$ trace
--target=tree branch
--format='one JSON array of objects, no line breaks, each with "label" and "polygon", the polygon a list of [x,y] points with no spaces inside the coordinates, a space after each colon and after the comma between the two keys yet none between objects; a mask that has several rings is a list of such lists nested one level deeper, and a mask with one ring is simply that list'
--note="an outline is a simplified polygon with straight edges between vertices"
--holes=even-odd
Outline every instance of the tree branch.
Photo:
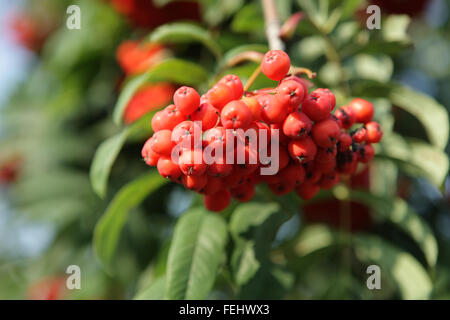
[{"label": "tree branch", "polygon": [[280,22],[276,6],[274,0],[261,0],[263,8],[265,21],[266,36],[268,40],[270,50],[284,50],[284,44],[280,37],[280,30],[281,32]]}]

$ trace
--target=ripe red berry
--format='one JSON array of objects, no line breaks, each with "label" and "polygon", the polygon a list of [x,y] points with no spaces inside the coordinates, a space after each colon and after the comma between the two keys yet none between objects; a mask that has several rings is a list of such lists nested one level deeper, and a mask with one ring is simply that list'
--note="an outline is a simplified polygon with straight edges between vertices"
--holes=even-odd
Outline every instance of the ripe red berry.
[{"label": "ripe red berry", "polygon": [[215,177],[224,177],[229,175],[233,169],[233,165],[231,164],[226,163],[226,156],[223,156],[223,157],[220,162],[218,161],[214,162],[207,167],[207,171],[208,175]]},{"label": "ripe red berry", "polygon": [[241,101],[236,100],[230,102],[222,109],[221,114],[221,123],[225,129],[239,129],[237,128],[245,129],[249,126],[252,121],[253,116],[250,110],[245,103]]},{"label": "ripe red berry", "polygon": [[336,111],[334,115],[341,121],[342,127],[343,128],[345,129],[349,129],[356,121],[356,115],[352,108],[348,106],[343,106]]},{"label": "ripe red berry", "polygon": [[244,97],[242,100],[242,102],[244,102],[250,110],[253,116],[253,120],[256,121],[258,121],[262,119],[261,110],[262,108],[258,101],[253,97]]},{"label": "ripe red berry", "polygon": [[218,178],[210,176],[207,178],[207,182],[202,191],[204,194],[209,195],[216,193],[223,189],[223,185],[222,180],[221,178]]},{"label": "ripe red berry", "polygon": [[223,107],[234,99],[234,94],[231,88],[226,85],[222,83],[219,83],[214,86],[207,92],[206,97],[207,101],[220,111]]},{"label": "ripe red berry", "polygon": [[237,100],[241,98],[244,92],[243,85],[240,78],[239,77],[235,75],[230,74],[225,76],[217,83],[222,83],[226,85],[232,90],[234,98],[234,100]]},{"label": "ripe red berry", "polygon": [[292,158],[300,163],[308,162],[313,160],[317,152],[317,148],[316,145],[312,139],[308,137],[300,140],[293,140],[289,143],[288,147],[289,153]]},{"label": "ripe red berry", "polygon": [[163,110],[156,112],[153,116],[151,122],[151,126],[154,133],[163,129],[167,129],[169,128],[164,128],[163,123]]},{"label": "ripe red berry", "polygon": [[358,129],[354,132],[352,134],[352,138],[354,142],[358,143],[362,143],[366,141],[367,139],[367,131],[364,127]]},{"label": "ripe red berry", "polygon": [[315,90],[318,93],[325,95],[328,99],[331,105],[331,112],[335,107],[336,103],[336,99],[334,94],[329,89],[325,88],[319,88]]},{"label": "ripe red berry", "polygon": [[173,181],[177,180],[181,175],[182,173],[178,165],[172,161],[171,157],[169,156],[161,156],[158,161],[157,164],[157,169],[161,176],[165,178],[169,179]]},{"label": "ripe red berry", "polygon": [[291,112],[297,110],[305,98],[306,93],[305,93],[303,85],[298,82],[294,80],[285,80],[278,86],[276,95],[279,101]]},{"label": "ripe red berry", "polygon": [[359,98],[355,98],[349,103],[349,107],[353,110],[356,116],[356,122],[361,123],[366,123],[371,121],[373,117],[374,111],[374,109],[373,104],[366,100]]},{"label": "ripe red berry", "polygon": [[334,186],[339,182],[339,176],[335,172],[331,172],[322,176],[321,180],[319,182],[320,187],[324,189],[330,189]]},{"label": "ripe red berry", "polygon": [[203,158],[203,154],[202,150],[196,149],[191,150],[184,150],[179,158],[178,163],[181,170],[185,175],[199,176],[204,174],[206,172],[207,166]]},{"label": "ripe red berry", "polygon": [[247,202],[251,200],[254,196],[255,192],[255,188],[253,184],[243,184],[239,186],[230,190],[231,196],[237,200],[241,202]]},{"label": "ripe red berry", "polygon": [[301,109],[311,120],[316,121],[320,121],[324,120],[328,118],[332,109],[332,105],[329,96],[325,93],[317,89],[309,94],[306,98],[302,105]]},{"label": "ripe red berry", "polygon": [[323,121],[322,121],[315,124],[312,129],[312,136],[315,143],[319,146],[323,148],[329,148],[334,146],[337,142],[340,136],[340,129],[336,122],[332,120],[328,119]]},{"label": "ripe red berry", "polygon": [[268,78],[272,80],[279,81],[283,79],[289,71],[290,67],[290,59],[288,55],[284,51],[278,50],[271,50],[265,54],[261,65],[262,71]]},{"label": "ripe red berry", "polygon": [[215,108],[209,103],[202,103],[190,116],[193,121],[201,121],[202,125],[202,130],[207,130],[214,127],[217,123],[219,118],[219,111]]},{"label": "ripe red berry", "polygon": [[200,102],[200,97],[196,90],[190,87],[183,86],[176,90],[174,97],[174,103],[182,114],[187,115],[191,114],[199,106]]},{"label": "ripe red berry", "polygon": [[383,132],[380,126],[377,122],[372,121],[365,124],[365,127],[367,131],[367,142],[370,143],[379,143],[383,135]]},{"label": "ripe red berry", "polygon": [[181,175],[182,182],[185,188],[194,191],[199,192],[203,192],[203,191],[206,186],[208,181],[208,177],[205,175],[193,176],[187,175],[183,175],[182,177]]},{"label": "ripe red berry", "polygon": [[373,158],[375,153],[374,150],[374,149],[371,144],[366,144],[364,145],[359,147],[358,150],[358,161],[365,163],[366,163],[370,162]]},{"label": "ripe red berry", "polygon": [[319,148],[315,157],[315,161],[326,162],[333,160],[336,157],[337,153],[337,147],[335,146],[333,146],[329,148]]},{"label": "ripe red berry", "polygon": [[306,183],[296,188],[296,192],[302,199],[307,200],[311,199],[312,198],[319,192],[320,188],[320,186],[315,184],[306,184]]},{"label": "ripe red berry", "polygon": [[283,126],[283,133],[288,137],[294,139],[300,139],[307,136],[311,132],[312,126],[312,121],[304,113],[299,111],[291,112],[284,121]]},{"label": "ripe red berry", "polygon": [[262,95],[256,96],[256,98],[260,104],[262,108],[261,110],[262,118],[266,123],[271,124],[281,123],[286,117],[288,113],[288,109],[281,103],[275,95],[264,94]]},{"label": "ripe red berry", "polygon": [[338,153],[336,160],[339,173],[346,174],[352,174],[356,172],[358,161],[358,157],[357,153],[350,150],[346,150],[348,151]]},{"label": "ripe red berry", "polygon": [[290,164],[279,173],[281,180],[285,180],[286,181],[294,186],[298,186],[302,184],[304,182],[306,173],[305,174],[305,170],[302,165],[298,164]]},{"label": "ripe red berry", "polygon": [[[198,124],[192,121],[183,121],[174,128],[172,132],[172,139],[176,144],[180,144],[184,148],[191,148],[195,147],[196,148],[201,147],[201,138],[202,130]],[[198,146],[193,144],[198,143]]]},{"label": "ripe red berry", "polygon": [[324,173],[329,173],[334,171],[336,167],[336,160],[337,159],[333,158],[326,161],[322,161],[315,159],[314,162],[314,170],[326,174]]},{"label": "ripe red berry", "polygon": [[342,132],[341,132],[337,146],[338,146],[338,150],[341,152],[348,150],[352,143],[352,139],[350,135],[348,133]]},{"label": "ripe red berry", "polygon": [[150,145],[152,150],[157,153],[161,155],[170,155],[172,150],[173,144],[172,139],[171,141],[172,132],[169,130],[161,130],[159,131],[154,133]]},{"label": "ripe red berry", "polygon": [[151,148],[151,142],[153,138],[149,138],[144,145],[141,152],[142,157],[148,166],[156,166],[160,155],[154,152]]},{"label": "ripe red berry", "polygon": [[231,195],[229,191],[227,190],[223,190],[211,195],[205,195],[204,198],[204,204],[207,209],[214,212],[219,212],[225,209],[229,206],[231,199]]},{"label": "ripe red berry", "polygon": [[269,189],[276,195],[281,196],[286,194],[290,192],[294,189],[294,185],[291,183],[287,181],[280,180],[280,181],[276,183],[268,184]]},{"label": "ripe red berry", "polygon": [[[163,109],[162,112],[162,117],[159,119],[155,119],[155,121],[159,121],[162,128],[163,129],[173,130],[178,124],[182,122],[187,120],[187,116],[181,113],[179,109],[173,104],[172,104]],[[152,120],[152,127],[153,125],[153,118]]]}]

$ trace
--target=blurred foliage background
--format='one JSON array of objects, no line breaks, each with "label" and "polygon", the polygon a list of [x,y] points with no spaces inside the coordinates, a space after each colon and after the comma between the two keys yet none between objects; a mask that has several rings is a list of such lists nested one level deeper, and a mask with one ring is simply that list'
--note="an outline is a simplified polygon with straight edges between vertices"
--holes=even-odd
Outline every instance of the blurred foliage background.
[{"label": "blurred foliage background", "polygon": [[[293,195],[273,198],[261,187],[254,201],[244,204],[235,203],[220,216],[205,212],[197,195],[162,180],[140,158],[141,145],[151,133],[150,120],[154,111],[170,103],[173,91],[181,84],[194,86],[203,93],[223,73],[234,73],[246,80],[258,65],[252,62],[230,65],[235,56],[244,51],[267,52],[262,8],[259,1],[229,0],[172,1],[168,0],[22,0],[0,0],[1,13],[0,154],[0,299],[105,299],[160,298],[389,299],[450,299],[450,181],[448,177],[450,82],[450,2],[445,0],[387,1],[285,0],[276,2],[281,23],[297,12],[303,12],[301,21],[284,40],[293,64],[318,72],[313,86],[331,88],[341,106],[357,96],[375,103],[375,119],[380,122],[385,133],[374,162],[355,177],[305,203]],[[66,268],[70,265],[79,265],[82,272],[82,290],[65,290]],[[381,266],[382,290],[368,290],[366,267],[372,263]],[[367,5],[378,4],[382,14],[381,30],[366,29]],[[74,4],[81,8],[81,30],[69,30],[66,26],[67,6]],[[260,88],[273,84],[260,77],[251,88]]]}]

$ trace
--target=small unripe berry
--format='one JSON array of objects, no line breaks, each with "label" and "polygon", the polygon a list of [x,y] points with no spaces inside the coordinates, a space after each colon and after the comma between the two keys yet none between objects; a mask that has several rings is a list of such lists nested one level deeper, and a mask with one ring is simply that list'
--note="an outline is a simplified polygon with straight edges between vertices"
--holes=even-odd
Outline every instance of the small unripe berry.
[{"label": "small unripe berry", "polygon": [[200,102],[200,97],[196,90],[190,87],[183,86],[176,90],[174,97],[174,103],[182,114],[187,116],[193,112],[199,106]]},{"label": "small unripe berry", "polygon": [[361,123],[366,123],[371,121],[373,117],[374,111],[374,109],[373,104],[366,100],[359,98],[355,98],[349,103],[349,107],[355,112],[356,118],[356,122]]},{"label": "small unripe berry", "polygon": [[268,78],[272,80],[279,81],[283,79],[289,71],[290,67],[290,59],[288,55],[284,51],[278,50],[271,50],[265,54],[261,65],[262,71]]}]

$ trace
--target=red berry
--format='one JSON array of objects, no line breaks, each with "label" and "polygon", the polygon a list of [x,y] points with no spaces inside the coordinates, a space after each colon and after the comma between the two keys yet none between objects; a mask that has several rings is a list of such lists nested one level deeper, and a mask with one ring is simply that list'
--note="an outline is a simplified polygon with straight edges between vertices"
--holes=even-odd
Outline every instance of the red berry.
[{"label": "red berry", "polygon": [[356,130],[352,135],[352,139],[357,143],[362,143],[366,141],[367,139],[367,131],[364,127]]},{"label": "red berry", "polygon": [[312,123],[310,119],[302,112],[296,111],[289,114],[285,120],[283,124],[283,133],[288,137],[294,139],[298,139],[308,136],[311,131],[312,127]]},{"label": "red berry", "polygon": [[275,95],[264,94],[262,95],[256,96],[256,98],[260,104],[262,108],[261,110],[262,118],[266,123],[272,124],[281,123],[286,117],[288,113],[288,109],[281,103]]},{"label": "red berry", "polygon": [[218,83],[208,91],[206,95],[207,101],[220,111],[223,107],[234,99],[234,94],[231,88],[226,85],[222,83]]},{"label": "red berry", "polygon": [[182,114],[187,115],[191,114],[199,106],[200,102],[200,97],[196,90],[190,87],[183,86],[176,90],[174,97],[174,103]]},{"label": "red berry", "polygon": [[262,119],[261,110],[262,108],[258,101],[253,97],[244,97],[242,100],[242,102],[244,102],[250,110],[253,116],[253,120],[256,121],[258,121]]},{"label": "red berry", "polygon": [[370,162],[373,158],[375,153],[374,150],[374,149],[371,144],[366,144],[364,145],[359,147],[358,152],[358,161],[365,163],[366,163]]},{"label": "red berry", "polygon": [[237,129],[239,128],[246,129],[250,124],[252,122],[253,116],[250,110],[244,102],[236,100],[228,103],[221,111],[221,123],[225,129]]},{"label": "red berry", "polygon": [[311,199],[312,198],[319,192],[320,188],[318,185],[314,184],[306,184],[306,183],[296,188],[296,192],[302,199],[307,200]]},{"label": "red berry", "polygon": [[371,121],[373,117],[374,111],[374,109],[373,104],[366,100],[359,98],[355,98],[349,103],[349,107],[353,110],[356,116],[356,122],[361,123],[366,123]]},{"label": "red berry", "polygon": [[211,195],[205,195],[204,198],[204,204],[207,209],[214,212],[219,212],[225,209],[229,206],[231,200],[231,196],[229,191],[227,190],[223,190]]},{"label": "red berry", "polygon": [[208,177],[205,175],[193,176],[187,175],[183,175],[182,178],[182,182],[185,187],[186,188],[193,191],[199,192],[203,192],[203,191],[206,186],[208,181]]},{"label": "red berry", "polygon": [[209,103],[202,103],[190,116],[193,121],[201,121],[202,123],[202,130],[207,130],[214,127],[217,123],[219,118],[219,111],[215,108]]},{"label": "red berry", "polygon": [[215,177],[224,177],[229,175],[233,169],[233,168],[232,164],[230,164],[226,163],[226,156],[222,156],[224,157],[219,161],[214,162],[207,167],[207,171],[208,175]]},{"label": "red berry", "polygon": [[198,176],[202,175],[206,172],[207,166],[203,159],[203,154],[202,150],[195,149],[193,150],[184,150],[181,155],[178,161],[181,171],[186,175]]},{"label": "red berry", "polygon": [[328,99],[331,105],[331,109],[332,111],[335,107],[336,103],[336,99],[334,94],[329,89],[325,88],[319,88],[315,90],[318,93],[320,93],[326,96]]},{"label": "red berry", "polygon": [[152,130],[155,132],[159,131],[163,129],[167,129],[169,128],[164,128],[163,123],[163,110],[162,110],[155,113],[152,118],[151,123]]},{"label": "red berry", "polygon": [[305,184],[315,184],[319,182],[321,178],[323,173],[321,169],[317,164],[316,162],[310,162],[306,164],[305,169],[306,174],[305,175]]},{"label": "red berry", "polygon": [[323,173],[329,173],[334,171],[336,167],[336,160],[337,159],[333,158],[327,161],[320,161],[315,159],[314,162],[314,170]]},{"label": "red berry", "polygon": [[171,139],[173,133],[169,130],[161,130],[159,131],[154,133],[152,140],[150,144],[152,150],[157,153],[161,155],[166,155],[170,156],[172,151],[173,143]]},{"label": "red berry", "polygon": [[333,146],[329,148],[319,148],[315,157],[315,161],[323,162],[327,162],[332,160],[336,157],[337,153],[337,149],[336,146]]},{"label": "red berry", "polygon": [[338,149],[341,152],[348,150],[352,143],[352,139],[351,137],[348,133],[342,132],[341,131],[339,138],[338,145],[337,143]]},{"label": "red berry", "polygon": [[290,164],[279,173],[281,180],[287,181],[290,184],[297,186],[301,185],[304,182],[305,178],[305,170],[302,165],[298,164]]},{"label": "red berry", "polygon": [[[198,125],[192,121],[183,121],[174,128],[172,132],[172,138],[175,143],[180,144],[183,148],[187,148],[200,147],[201,145],[201,137],[202,131],[199,125]],[[198,145],[194,146],[195,143],[198,143]]]},{"label": "red berry", "polygon": [[277,93],[276,95],[279,101],[288,108],[291,112],[297,110],[305,98],[305,93],[303,85],[296,81],[292,80],[283,80],[277,89]]},{"label": "red berry", "polygon": [[370,143],[379,143],[383,135],[383,132],[380,126],[377,122],[372,121],[365,124],[365,127],[367,131],[367,142]]},{"label": "red berry", "polygon": [[330,189],[334,186],[339,182],[339,176],[335,172],[331,172],[333,173],[330,173],[323,175],[319,183],[320,187],[324,189]]},{"label": "red berry", "polygon": [[311,138],[307,137],[307,138],[299,140],[293,140],[289,143],[288,147],[289,153],[292,158],[300,163],[308,162],[313,160],[317,152],[317,148],[315,143]]},{"label": "red berry", "polygon": [[283,79],[286,75],[290,68],[290,60],[288,55],[284,51],[278,50],[271,50],[265,54],[261,65],[262,71],[268,78],[272,80],[279,81]]},{"label": "red berry", "polygon": [[143,158],[147,165],[154,166],[156,166],[160,155],[154,152],[151,148],[151,142],[153,138],[149,138],[144,145],[142,149],[141,154]]},{"label": "red berry", "polygon": [[349,129],[356,121],[356,115],[352,108],[348,106],[343,106],[336,111],[334,115],[341,121],[342,127],[343,128],[345,129]]},{"label": "red berry", "polygon": [[[178,108],[173,104],[172,104],[168,106],[162,111],[162,116],[159,120],[161,122],[162,128],[163,129],[167,129],[172,130],[180,123],[187,120],[187,116],[186,116],[180,112]],[[152,120],[152,127],[153,125],[153,118]],[[158,121],[158,119],[154,120]]]},{"label": "red berry", "polygon": [[255,192],[255,188],[253,184],[243,184],[239,186],[230,190],[231,196],[241,202],[247,202],[251,200],[254,196]]},{"label": "red berry", "polygon": [[328,118],[333,108],[331,103],[330,98],[327,94],[317,89],[309,94],[306,98],[302,105],[301,109],[311,120],[316,121],[320,121],[324,120]]},{"label": "red berry", "polygon": [[211,176],[207,178],[207,182],[202,191],[204,194],[209,195],[216,193],[223,189],[223,185],[222,180],[221,178],[211,177]]},{"label": "red berry", "polygon": [[271,184],[268,184],[269,189],[276,195],[281,196],[291,192],[294,187],[295,186],[291,183],[287,181],[280,180],[279,182]]},{"label": "red berry", "polygon": [[356,172],[358,161],[358,157],[357,153],[350,150],[346,150],[348,151],[338,153],[336,160],[337,162],[337,166],[339,173],[346,174],[352,174]]},{"label": "red berry", "polygon": [[171,157],[169,156],[161,156],[158,161],[157,164],[157,169],[161,176],[165,178],[169,179],[173,181],[177,180],[181,175],[182,173],[178,165],[172,161]]},{"label": "red berry", "polygon": [[235,101],[241,98],[244,92],[243,85],[240,78],[239,77],[235,75],[230,74],[225,76],[217,83],[222,83],[226,85],[232,90]]},{"label": "red berry", "polygon": [[323,148],[329,148],[334,146],[337,142],[340,136],[340,129],[336,122],[332,120],[328,119],[317,123],[313,126],[312,131],[312,136],[315,143],[319,146]]}]

